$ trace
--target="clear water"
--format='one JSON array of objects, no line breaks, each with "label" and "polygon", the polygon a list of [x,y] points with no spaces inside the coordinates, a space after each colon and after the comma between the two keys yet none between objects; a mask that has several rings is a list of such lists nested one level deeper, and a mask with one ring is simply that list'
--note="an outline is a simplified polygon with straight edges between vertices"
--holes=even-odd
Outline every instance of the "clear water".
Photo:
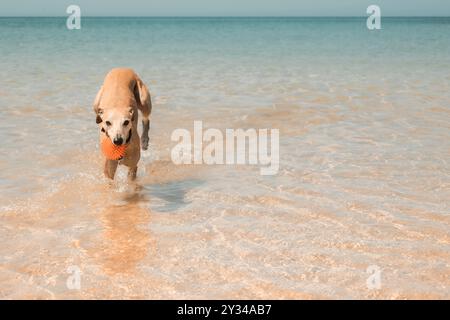
[{"label": "clear water", "polygon": [[[450,298],[450,18],[383,18],[381,31],[367,31],[364,18],[264,18],[165,19],[151,18],[83,18],[81,30],[66,30],[64,18],[0,18],[0,26],[0,228],[0,296],[8,298]],[[95,123],[91,104],[108,70],[119,65],[134,68],[151,89],[154,104],[150,150],[143,153],[136,185],[127,184],[125,170],[119,170],[116,182],[108,183],[103,177]],[[194,120],[203,120],[204,126],[216,128],[280,128],[280,170],[277,176],[261,177],[256,166],[175,166],[170,160],[170,133],[177,128],[192,129]],[[381,289],[371,290],[367,287],[367,267],[375,265],[381,269]],[[69,290],[66,285],[69,266],[77,266],[82,271],[80,290]]]}]

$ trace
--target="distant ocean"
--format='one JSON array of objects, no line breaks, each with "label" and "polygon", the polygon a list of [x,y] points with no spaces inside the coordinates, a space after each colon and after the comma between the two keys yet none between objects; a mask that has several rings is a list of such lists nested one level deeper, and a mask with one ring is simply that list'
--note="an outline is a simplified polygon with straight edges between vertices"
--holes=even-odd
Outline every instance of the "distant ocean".
[{"label": "distant ocean", "polygon": [[[3,297],[78,298],[351,298],[450,298],[450,22],[450,18],[382,18],[382,30],[368,31],[365,18],[82,18],[80,30],[67,30],[65,18],[0,18],[0,292]],[[143,154],[136,187],[126,184],[126,171],[119,171],[116,183],[104,181],[92,103],[107,71],[116,66],[132,67],[150,88],[154,107],[150,134],[151,148]],[[280,169],[277,176],[262,177],[255,166],[176,166],[170,161],[171,133],[176,128],[192,129],[194,120],[202,120],[206,128],[278,128],[280,132]],[[82,291],[66,289],[67,268],[76,265],[83,271]],[[367,268],[374,265],[382,270],[381,290],[369,290],[366,284]]]}]

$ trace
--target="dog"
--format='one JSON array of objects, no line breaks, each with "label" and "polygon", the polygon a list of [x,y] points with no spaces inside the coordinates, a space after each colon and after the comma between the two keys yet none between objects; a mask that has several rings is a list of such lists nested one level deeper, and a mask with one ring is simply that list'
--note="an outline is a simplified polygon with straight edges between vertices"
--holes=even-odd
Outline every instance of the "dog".
[{"label": "dog", "polygon": [[[149,137],[150,117],[152,106],[150,93],[147,87],[139,77],[132,69],[124,68],[114,68],[106,76],[103,84],[97,94],[93,106],[96,117],[96,122],[99,126],[100,132],[100,144],[103,139],[111,139],[112,143],[117,146],[126,145],[126,151],[124,156],[118,160],[110,160],[105,157],[104,168],[104,175],[113,181],[118,164],[124,165],[128,167],[128,176],[129,180],[136,180],[137,168],[140,157],[140,147],[144,150],[148,149]],[[137,129],[138,125],[138,110],[141,110],[143,130],[140,138]]]}]

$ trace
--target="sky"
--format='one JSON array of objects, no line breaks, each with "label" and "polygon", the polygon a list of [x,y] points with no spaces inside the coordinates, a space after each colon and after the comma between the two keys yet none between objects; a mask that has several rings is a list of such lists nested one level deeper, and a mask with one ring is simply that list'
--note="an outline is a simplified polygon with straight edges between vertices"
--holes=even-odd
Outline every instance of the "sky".
[{"label": "sky", "polygon": [[80,5],[82,16],[366,16],[366,8],[373,3],[380,6],[382,16],[450,16],[450,0],[125,0],[0,0],[0,16],[66,16],[66,8],[72,4]]}]

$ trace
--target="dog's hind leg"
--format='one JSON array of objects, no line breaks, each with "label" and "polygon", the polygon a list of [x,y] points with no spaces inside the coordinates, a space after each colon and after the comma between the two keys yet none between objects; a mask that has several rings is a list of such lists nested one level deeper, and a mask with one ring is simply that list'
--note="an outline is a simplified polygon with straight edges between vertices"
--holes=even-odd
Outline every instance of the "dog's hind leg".
[{"label": "dog's hind leg", "polygon": [[141,138],[141,146],[143,150],[147,150],[149,141],[149,136],[150,116],[152,108],[152,105],[150,93],[148,89],[145,85],[140,78],[137,77],[136,82],[135,95],[137,99],[138,103],[138,109],[141,111],[143,119],[142,120],[143,130]]},{"label": "dog's hind leg", "polygon": [[142,119],[143,130],[141,138],[141,142],[142,150],[146,150],[148,149],[149,139],[149,131],[150,121],[148,117],[146,120],[145,116],[143,120]]},{"label": "dog's hind leg", "polygon": [[143,129],[141,139],[141,146],[143,150],[147,150],[148,149],[149,137],[150,117],[151,107],[152,109],[150,98],[149,98],[147,103],[143,104],[140,109],[142,113],[143,118],[142,121]]},{"label": "dog's hind leg", "polygon": [[135,167],[129,168],[128,174],[128,178],[130,181],[134,181],[136,179],[137,171],[137,166]]},{"label": "dog's hind leg", "polygon": [[109,159],[105,160],[104,171],[105,176],[110,179],[113,180],[115,175],[116,170],[118,165],[118,161],[112,160],[107,160]]}]

